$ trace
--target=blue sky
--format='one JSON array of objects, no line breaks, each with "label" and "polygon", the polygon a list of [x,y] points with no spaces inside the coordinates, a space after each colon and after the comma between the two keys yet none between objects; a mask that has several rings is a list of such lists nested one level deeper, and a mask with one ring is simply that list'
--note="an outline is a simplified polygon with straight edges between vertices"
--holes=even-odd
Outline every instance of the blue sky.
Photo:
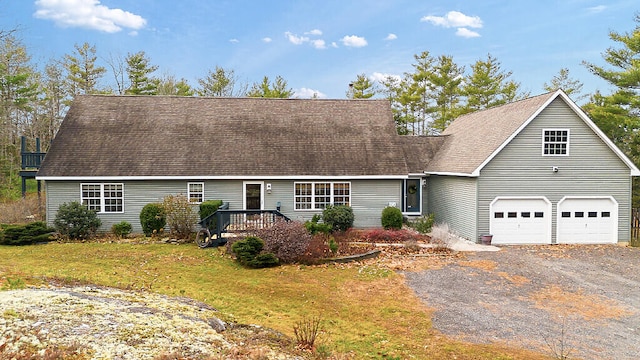
[{"label": "blue sky", "polygon": [[[588,72],[582,64],[583,60],[603,65],[602,52],[615,45],[608,37],[609,31],[630,32],[635,28],[634,16],[640,9],[637,0],[538,0],[534,1],[504,0],[407,0],[387,1],[365,0],[320,1],[292,0],[255,1],[179,0],[0,0],[0,29],[19,28],[18,36],[26,46],[35,63],[41,64],[74,51],[74,44],[89,43],[96,46],[100,64],[107,67],[105,60],[111,56],[125,57],[129,53],[144,51],[154,65],[159,65],[158,75],[169,74],[186,79],[193,86],[217,65],[234,71],[242,83],[260,82],[263,76],[282,76],[300,97],[344,98],[349,83],[362,73],[374,78],[389,75],[399,75],[412,70],[413,56],[427,50],[432,56],[451,55],[456,63],[467,67],[478,59],[485,59],[489,53],[500,61],[504,70],[513,72],[512,78],[533,95],[544,92],[543,85],[563,68],[569,68],[571,77],[584,82],[583,93],[610,92],[607,84]],[[103,80],[103,86],[113,83],[110,73]]]}]

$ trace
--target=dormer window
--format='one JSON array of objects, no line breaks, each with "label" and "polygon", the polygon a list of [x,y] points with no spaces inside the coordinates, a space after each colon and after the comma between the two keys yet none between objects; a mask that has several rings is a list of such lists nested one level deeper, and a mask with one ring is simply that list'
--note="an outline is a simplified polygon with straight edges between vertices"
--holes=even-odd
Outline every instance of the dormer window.
[{"label": "dormer window", "polygon": [[569,154],[569,129],[543,129],[543,141],[542,156],[565,156]]}]

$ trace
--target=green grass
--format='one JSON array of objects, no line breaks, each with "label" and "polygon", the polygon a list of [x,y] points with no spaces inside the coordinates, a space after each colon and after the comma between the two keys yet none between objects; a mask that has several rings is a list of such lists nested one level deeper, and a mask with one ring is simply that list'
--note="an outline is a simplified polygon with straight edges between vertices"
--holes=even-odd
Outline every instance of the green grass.
[{"label": "green grass", "polygon": [[254,270],[242,268],[219,249],[212,248],[203,250],[192,244],[182,245],[155,244],[141,245],[98,243],[51,243],[43,245],[19,247],[0,247],[0,288],[21,278],[29,284],[35,284],[53,279],[66,284],[86,283],[130,289],[140,289],[173,296],[185,296],[205,302],[222,312],[224,319],[247,324],[257,324],[274,329],[293,337],[293,326],[306,317],[320,317],[325,331],[320,337],[318,342],[338,358],[373,359],[422,359],[426,358],[443,359],[543,359],[543,356],[499,345],[473,345],[450,340],[431,329],[431,313],[404,283],[402,276],[374,264],[360,267],[351,265],[289,266]]}]

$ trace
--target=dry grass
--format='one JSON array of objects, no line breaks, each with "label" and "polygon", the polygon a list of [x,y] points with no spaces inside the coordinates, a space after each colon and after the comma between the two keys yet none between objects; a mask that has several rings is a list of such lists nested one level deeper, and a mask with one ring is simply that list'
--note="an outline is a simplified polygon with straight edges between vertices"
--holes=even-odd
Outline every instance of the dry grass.
[{"label": "dry grass", "polygon": [[35,221],[44,220],[44,196],[39,200],[37,194],[29,194],[26,198],[13,201],[4,202],[0,203],[0,223],[9,224],[20,224]]},{"label": "dry grass", "polygon": [[619,305],[617,302],[598,295],[586,295],[582,291],[574,292],[566,291],[557,286],[553,285],[542,289],[535,293],[531,294],[531,299],[535,301],[536,307],[564,316],[579,316],[586,320],[609,319],[618,319],[622,317],[632,315],[630,311],[624,307]]},{"label": "dry grass", "polygon": [[488,260],[473,260],[469,261],[462,261],[458,262],[459,265],[464,266],[471,267],[487,271],[493,271],[498,265],[498,263],[494,261]]}]

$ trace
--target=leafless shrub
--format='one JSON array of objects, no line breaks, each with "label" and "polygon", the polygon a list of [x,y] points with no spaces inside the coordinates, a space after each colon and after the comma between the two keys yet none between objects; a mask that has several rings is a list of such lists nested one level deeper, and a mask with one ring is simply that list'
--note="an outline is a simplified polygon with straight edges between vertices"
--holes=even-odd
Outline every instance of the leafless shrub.
[{"label": "leafless shrub", "polygon": [[265,242],[264,252],[274,253],[281,263],[292,263],[300,260],[311,243],[312,237],[302,222],[294,221],[276,221],[270,228],[262,229],[255,229],[254,234]]},{"label": "leafless shrub", "polygon": [[192,234],[194,225],[197,221],[199,216],[193,205],[189,201],[184,194],[180,194],[176,195],[169,195],[164,197],[162,205],[165,212],[166,220],[172,235],[182,239],[188,239]]},{"label": "leafless shrub", "polygon": [[321,320],[319,317],[315,317],[309,318],[306,317],[299,321],[293,326],[293,328],[296,339],[297,344],[299,348],[304,349],[311,350],[315,350],[315,344],[321,331]]},{"label": "leafless shrub", "polygon": [[26,223],[34,221],[39,221],[44,219],[43,208],[44,199],[39,200],[37,196],[31,195],[17,200],[0,203],[0,223],[11,224],[17,224]]}]

